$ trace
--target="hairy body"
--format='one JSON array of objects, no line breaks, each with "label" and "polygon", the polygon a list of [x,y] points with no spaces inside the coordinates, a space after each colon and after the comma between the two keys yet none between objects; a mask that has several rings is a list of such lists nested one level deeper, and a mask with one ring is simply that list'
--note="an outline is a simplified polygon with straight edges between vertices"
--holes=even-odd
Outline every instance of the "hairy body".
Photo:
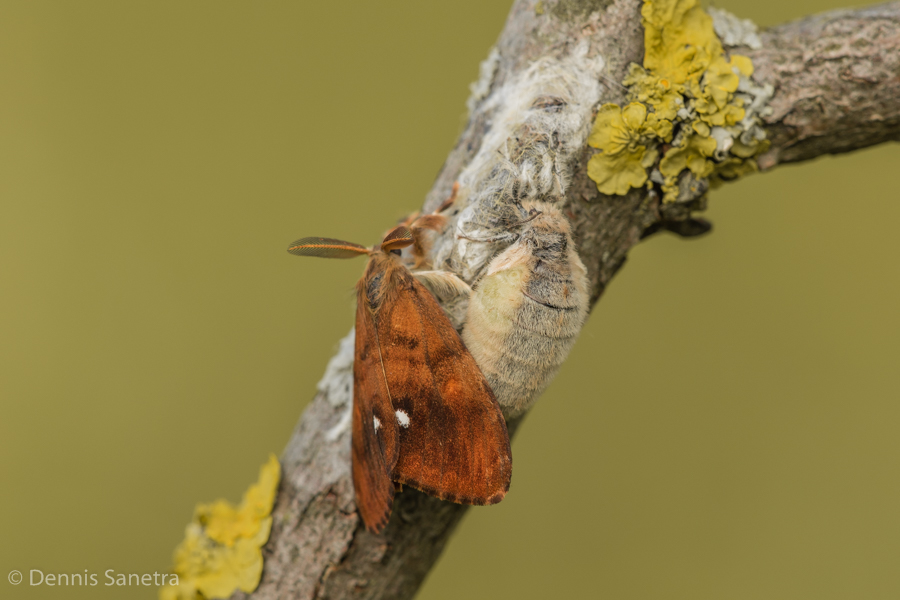
[{"label": "hairy body", "polygon": [[553,378],[574,344],[587,315],[588,305],[588,285],[585,267],[577,255],[568,221],[558,208],[545,202],[525,202],[522,208],[538,212],[537,216],[523,223],[517,240],[490,262],[486,274],[477,284],[470,298],[462,339],[484,373],[506,417],[515,417],[528,409]]}]

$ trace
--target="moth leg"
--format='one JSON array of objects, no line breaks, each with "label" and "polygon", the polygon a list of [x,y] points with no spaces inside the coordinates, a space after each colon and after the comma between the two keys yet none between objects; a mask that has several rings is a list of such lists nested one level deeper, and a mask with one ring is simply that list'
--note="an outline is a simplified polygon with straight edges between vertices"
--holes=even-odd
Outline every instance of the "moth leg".
[{"label": "moth leg", "polygon": [[508,241],[517,239],[518,235],[511,236],[508,234],[503,234],[499,236],[490,238],[481,238],[483,239],[469,237],[463,234],[456,234],[457,239],[463,239],[474,242],[479,243],[495,243]]},{"label": "moth leg", "polygon": [[471,293],[471,289],[469,285],[452,272],[440,270],[429,270],[414,272],[411,274],[430,291],[434,296],[443,301],[448,300],[463,294],[467,295]]},{"label": "moth leg", "polygon": [[433,214],[438,214],[443,212],[450,208],[455,202],[457,198],[460,187],[460,184],[457,180],[453,185],[450,196],[445,200],[442,203],[434,212]]}]

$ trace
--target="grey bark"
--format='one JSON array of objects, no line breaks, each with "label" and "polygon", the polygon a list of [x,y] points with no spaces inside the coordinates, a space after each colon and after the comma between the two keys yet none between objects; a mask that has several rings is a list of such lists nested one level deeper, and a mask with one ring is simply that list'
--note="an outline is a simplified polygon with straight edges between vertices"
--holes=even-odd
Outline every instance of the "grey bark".
[{"label": "grey bark", "polygon": [[[347,403],[350,392],[351,345],[345,343],[323,379],[318,393],[301,418],[282,457],[283,479],[273,512],[274,522],[270,539],[264,550],[265,564],[262,580],[253,598],[412,598],[443,548],[466,507],[439,501],[409,489],[398,495],[390,523],[379,536],[366,532],[355,512],[351,479]],[[739,52],[751,57],[756,68],[754,80],[774,85],[773,111],[765,123],[772,147],[759,161],[761,169],[900,139],[900,1],[864,9],[830,12],[762,31],[762,49],[739,48]],[[607,82],[600,101],[622,103],[626,91],[619,85],[630,63],[642,61],[643,31],[640,22],[640,0],[576,0],[544,1],[536,11],[537,0],[517,0],[497,44],[500,57],[490,88],[490,95],[539,57],[567,52],[583,39],[605,60]],[[704,185],[686,201],[662,206],[657,197],[640,190],[613,197],[600,194],[584,169],[592,150],[582,146],[571,166],[572,180],[566,192],[565,210],[573,222],[580,255],[588,269],[594,303],[626,258],[629,249],[648,234],[663,228],[689,235],[707,230],[703,223],[691,218],[692,212],[703,208]],[[433,210],[447,195],[463,168],[473,159],[492,123],[477,101],[468,123],[425,200],[424,210]],[[445,231],[443,243],[453,243],[453,227]]]}]

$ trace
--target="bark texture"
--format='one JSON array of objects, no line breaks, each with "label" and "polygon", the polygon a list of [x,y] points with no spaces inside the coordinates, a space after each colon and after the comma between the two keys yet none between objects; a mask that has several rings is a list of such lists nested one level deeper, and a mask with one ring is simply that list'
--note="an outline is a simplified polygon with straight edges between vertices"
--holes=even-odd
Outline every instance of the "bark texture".
[{"label": "bark texture", "polygon": [[[350,473],[349,405],[352,386],[352,341],[347,338],[326,372],[316,397],[301,418],[282,457],[284,475],[276,503],[271,537],[266,547],[263,578],[253,598],[412,598],[462,516],[465,507],[439,501],[409,489],[398,495],[390,523],[381,535],[366,533],[355,511]],[[756,68],[754,79],[775,89],[766,125],[772,148],[759,160],[762,168],[900,139],[900,1],[860,10],[826,13],[763,31],[761,49],[739,48],[740,53],[750,56]],[[626,91],[619,85],[629,64],[643,60],[643,30],[640,23],[641,0],[518,0],[496,45],[499,55],[488,66],[483,98],[473,98],[469,122],[426,198],[423,210],[432,211],[449,193],[453,183],[478,154],[492,130],[498,107],[490,99],[536,60],[548,56],[565,57],[579,51],[604,59],[598,103],[624,101]],[[583,145],[569,154],[564,209],[574,225],[579,253],[588,270],[594,303],[625,260],[628,251],[643,237],[663,227],[686,236],[708,231],[703,222],[691,218],[692,212],[703,208],[705,186],[701,184],[687,201],[665,205],[643,189],[613,197],[600,194],[585,172],[592,150]],[[453,227],[448,227],[434,247],[456,244]]]},{"label": "bark texture", "polygon": [[760,36],[763,46],[760,50],[741,49],[756,65],[756,78],[776,85],[776,93],[770,104],[774,112],[767,118],[767,132],[773,148],[758,161],[763,170],[781,163],[807,160],[823,154],[836,154],[888,141],[900,141],[900,35],[900,4],[893,2],[867,8],[826,13],[769,29]]}]

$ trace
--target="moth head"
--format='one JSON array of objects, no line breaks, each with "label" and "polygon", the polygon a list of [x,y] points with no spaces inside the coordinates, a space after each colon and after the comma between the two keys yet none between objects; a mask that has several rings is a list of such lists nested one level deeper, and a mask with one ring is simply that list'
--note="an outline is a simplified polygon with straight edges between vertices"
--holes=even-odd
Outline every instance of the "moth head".
[{"label": "moth head", "polygon": [[400,255],[401,249],[414,243],[413,233],[404,225],[399,225],[387,233],[380,244],[371,249],[354,243],[330,238],[314,237],[301,238],[289,245],[288,252],[300,256],[311,256],[325,258],[351,258],[361,255],[373,256],[378,253]]},{"label": "moth head", "polygon": [[400,271],[405,269],[402,263],[402,249],[413,244],[414,238],[412,233],[406,225],[399,225],[390,230],[384,237],[382,242],[368,251],[370,258],[363,275],[357,285],[358,301],[366,303],[373,312],[377,312],[385,302],[390,300],[390,296],[396,292],[395,277]]}]

